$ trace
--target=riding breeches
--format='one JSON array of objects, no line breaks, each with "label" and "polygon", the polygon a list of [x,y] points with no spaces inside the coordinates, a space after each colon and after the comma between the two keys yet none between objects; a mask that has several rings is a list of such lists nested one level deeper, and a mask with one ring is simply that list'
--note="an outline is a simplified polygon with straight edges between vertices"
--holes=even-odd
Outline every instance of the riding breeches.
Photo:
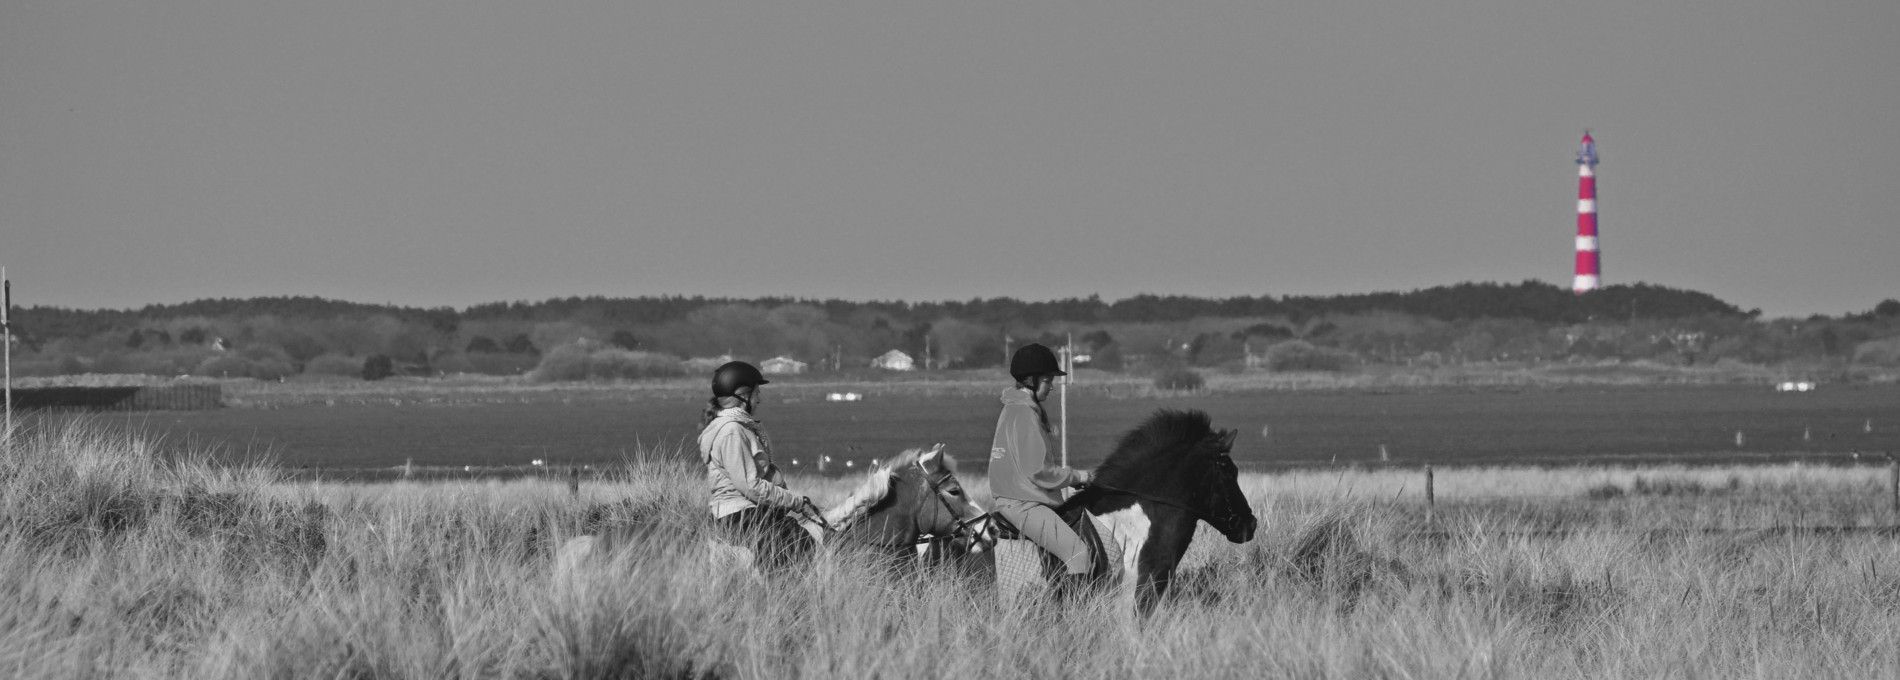
[{"label": "riding breeches", "polygon": [[1064,563],[1066,574],[1086,574],[1092,570],[1091,554],[1088,546],[1066,522],[1050,507],[1040,503],[999,497],[993,500],[994,512],[1015,526],[1024,537],[1059,558]]},{"label": "riding breeches", "polygon": [[786,512],[773,508],[754,506],[713,520],[715,531],[731,544],[751,549],[762,571],[777,572],[795,566],[803,566],[809,563],[816,546],[816,540]]}]

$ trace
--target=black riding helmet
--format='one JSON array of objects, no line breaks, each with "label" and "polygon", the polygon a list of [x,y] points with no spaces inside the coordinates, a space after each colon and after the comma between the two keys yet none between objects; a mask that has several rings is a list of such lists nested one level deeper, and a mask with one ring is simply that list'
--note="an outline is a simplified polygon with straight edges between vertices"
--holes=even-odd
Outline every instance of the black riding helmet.
[{"label": "black riding helmet", "polygon": [[1062,368],[1053,350],[1039,343],[1031,343],[1015,351],[1010,364],[1010,374],[1019,382],[1029,377],[1044,375],[1064,376],[1068,374]]},{"label": "black riding helmet", "polygon": [[712,377],[712,392],[714,397],[736,396],[737,391],[743,387],[750,386],[755,387],[769,383],[758,368],[746,362],[740,361],[731,361],[716,369]]}]

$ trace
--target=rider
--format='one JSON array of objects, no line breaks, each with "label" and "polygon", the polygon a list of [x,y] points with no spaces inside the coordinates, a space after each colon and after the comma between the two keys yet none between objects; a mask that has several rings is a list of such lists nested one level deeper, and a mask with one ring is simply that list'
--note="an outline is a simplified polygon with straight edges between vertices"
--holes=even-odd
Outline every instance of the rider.
[{"label": "rider", "polygon": [[808,498],[788,492],[773,461],[769,439],[763,433],[760,422],[753,417],[761,386],[769,382],[753,364],[734,360],[719,367],[712,376],[712,394],[698,442],[711,490],[709,506],[716,530],[734,544],[752,549],[760,565],[772,571],[807,561],[817,540],[799,524],[798,517],[816,510]]},{"label": "rider", "polygon": [[1003,406],[994,435],[989,476],[995,513],[1013,524],[1023,536],[1062,560],[1068,583],[1084,580],[1092,567],[1090,549],[1072,528],[1053,510],[1064,501],[1059,491],[1065,487],[1079,487],[1092,482],[1092,473],[1055,464],[1046,438],[1053,432],[1042,405],[1057,377],[1066,375],[1050,348],[1034,342],[1019,349],[1012,357],[1009,371],[1017,383],[1000,395]]}]

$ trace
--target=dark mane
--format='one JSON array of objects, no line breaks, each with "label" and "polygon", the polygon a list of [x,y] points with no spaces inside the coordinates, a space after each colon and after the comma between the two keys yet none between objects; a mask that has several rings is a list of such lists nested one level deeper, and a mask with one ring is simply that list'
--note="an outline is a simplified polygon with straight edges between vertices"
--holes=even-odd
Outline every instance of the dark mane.
[{"label": "dark mane", "polygon": [[1116,447],[1095,470],[1098,478],[1116,480],[1130,474],[1137,474],[1157,456],[1203,440],[1213,433],[1210,418],[1204,411],[1161,409],[1137,427],[1123,435]]}]

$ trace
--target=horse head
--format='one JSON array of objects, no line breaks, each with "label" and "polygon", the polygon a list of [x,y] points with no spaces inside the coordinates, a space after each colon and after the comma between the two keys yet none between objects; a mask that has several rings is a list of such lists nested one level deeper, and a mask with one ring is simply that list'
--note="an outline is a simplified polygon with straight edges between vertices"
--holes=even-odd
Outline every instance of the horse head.
[{"label": "horse head", "polygon": [[838,529],[841,535],[861,537],[868,542],[887,547],[908,547],[916,544],[920,537],[975,537],[980,534],[977,527],[988,514],[969,499],[956,475],[955,461],[938,444],[928,449],[909,450],[874,468],[857,492],[827,515],[828,521]]},{"label": "horse head", "polygon": [[1214,430],[1206,413],[1199,411],[1180,411],[1163,409],[1125,436],[1096,472],[1097,484],[1107,489],[1119,490],[1188,510],[1195,518],[1208,523],[1234,543],[1243,543],[1252,539],[1258,523],[1238,483],[1238,469],[1230,454],[1238,434],[1237,430]]},{"label": "horse head", "polygon": [[1198,468],[1200,494],[1191,497],[1190,506],[1198,517],[1219,531],[1232,543],[1245,543],[1253,538],[1258,522],[1238,483],[1238,468],[1231,456],[1231,451],[1238,434],[1237,429],[1210,432],[1197,443],[1186,458],[1188,465]]}]

